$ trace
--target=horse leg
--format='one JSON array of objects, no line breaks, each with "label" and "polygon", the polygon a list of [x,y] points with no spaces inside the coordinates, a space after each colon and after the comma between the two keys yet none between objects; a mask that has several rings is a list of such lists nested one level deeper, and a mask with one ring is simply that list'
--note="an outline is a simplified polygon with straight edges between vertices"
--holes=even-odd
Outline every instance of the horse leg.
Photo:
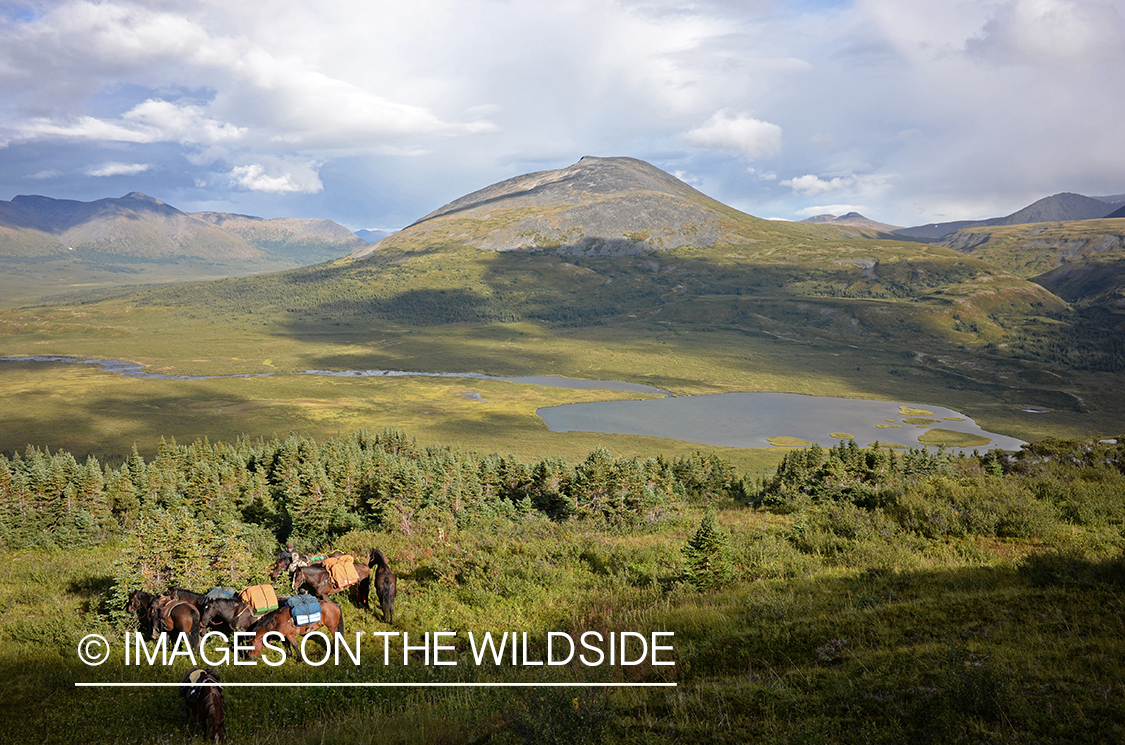
[{"label": "horse leg", "polygon": [[295,626],[293,629],[282,631],[285,638],[286,644],[292,653],[296,661],[302,664],[304,661],[300,653],[300,647],[296,637]]}]

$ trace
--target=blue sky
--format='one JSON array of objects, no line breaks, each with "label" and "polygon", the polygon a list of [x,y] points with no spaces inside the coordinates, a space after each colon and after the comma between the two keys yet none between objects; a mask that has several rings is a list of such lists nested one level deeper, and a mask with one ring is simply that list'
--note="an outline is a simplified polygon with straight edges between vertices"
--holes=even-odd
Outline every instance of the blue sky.
[{"label": "blue sky", "polygon": [[764,0],[629,1],[421,0],[410,4],[368,1],[239,3],[177,0],[144,3],[114,2],[0,2],[0,199],[26,193],[85,200],[142,191],[188,211],[217,210],[265,216],[328,217],[353,228],[399,228],[458,196],[519,173],[567,166],[585,155],[626,155],[647,160],[727,203],[754,215],[792,219],[854,210],[900,226],[1007,214],[1047,194],[1066,191],[1097,195],[1125,193],[1125,151],[1120,142],[1125,106],[1125,0],[935,0],[778,3]]}]

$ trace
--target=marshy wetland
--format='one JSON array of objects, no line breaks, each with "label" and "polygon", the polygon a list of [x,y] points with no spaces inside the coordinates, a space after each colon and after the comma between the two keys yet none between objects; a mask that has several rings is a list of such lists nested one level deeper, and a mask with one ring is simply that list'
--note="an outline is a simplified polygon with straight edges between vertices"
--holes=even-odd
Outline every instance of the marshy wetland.
[{"label": "marshy wetland", "polygon": [[[356,379],[381,378],[430,378],[494,381],[577,390],[625,391],[662,396],[643,400],[583,402],[541,407],[536,412],[551,432],[582,432],[648,436],[716,447],[755,448],[831,445],[840,440],[853,439],[862,444],[878,443],[892,448],[947,447],[957,452],[996,448],[1013,451],[1025,444],[1022,440],[983,430],[976,422],[957,411],[939,406],[859,399],[766,392],[737,392],[700,396],[673,397],[668,391],[649,385],[619,381],[577,379],[560,376],[496,376],[479,373],[443,373],[364,369],[344,370],[309,369],[287,375]],[[152,372],[136,362],[107,359],[85,359],[57,356],[0,357],[0,363],[53,363],[94,365],[109,373],[135,379],[185,381],[279,376],[287,373],[260,372],[213,375],[189,375]],[[464,390],[457,395],[472,401],[485,402],[483,393]]]}]

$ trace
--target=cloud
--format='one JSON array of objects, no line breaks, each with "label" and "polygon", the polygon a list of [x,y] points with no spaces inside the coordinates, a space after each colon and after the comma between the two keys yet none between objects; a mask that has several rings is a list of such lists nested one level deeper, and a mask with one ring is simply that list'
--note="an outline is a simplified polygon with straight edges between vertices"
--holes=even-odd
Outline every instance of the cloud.
[{"label": "cloud", "polygon": [[[1125,0],[864,0],[789,4],[763,0],[603,0],[379,3],[344,0],[325,5],[279,0],[265,14],[255,5],[205,0],[36,0],[34,14],[0,18],[0,190],[15,194],[50,186],[76,198],[99,198],[105,182],[85,177],[82,163],[150,163],[145,190],[217,210],[277,214],[276,199],[353,225],[404,224],[469,191],[520,173],[569,165],[583,155],[631,155],[689,175],[710,195],[758,214],[793,215],[812,202],[857,202],[896,225],[930,222],[941,209],[1006,214],[1055,191],[1124,192],[1125,152],[1119,145],[1125,98],[1111,93],[1125,88]],[[58,170],[57,182],[28,177]]]},{"label": "cloud", "polygon": [[1119,13],[1112,6],[1088,2],[1073,2],[1065,0],[1013,0],[1000,6],[978,34],[967,40],[965,48],[974,57],[1006,64],[1023,63],[1037,65],[1065,63],[1083,66],[1113,58],[1120,60],[1125,43],[1125,23]]},{"label": "cloud", "polygon": [[867,175],[853,175],[823,179],[810,173],[803,176],[784,180],[778,183],[791,189],[795,192],[805,196],[815,196],[827,192],[844,190],[859,193],[873,193],[883,190],[888,184],[890,180],[888,176],[875,174]]},{"label": "cloud", "polygon": [[149,99],[127,111],[116,121],[109,121],[87,116],[64,122],[40,118],[30,120],[19,125],[13,139],[17,141],[31,141],[50,138],[147,144],[161,142],[179,142],[183,144],[209,144],[234,142],[242,138],[247,130],[207,117],[199,106],[179,105],[158,99]]},{"label": "cloud", "polygon": [[31,179],[42,180],[56,178],[63,175],[62,172],[56,169],[45,169],[29,175],[27,177]]},{"label": "cloud", "polygon": [[251,191],[277,194],[296,193],[317,193],[323,190],[323,184],[318,175],[316,163],[290,164],[275,162],[268,168],[259,163],[237,166],[230,173],[231,182],[239,188]]},{"label": "cloud", "polygon": [[91,168],[85,171],[86,175],[97,177],[106,177],[122,175],[135,175],[150,170],[152,166],[148,164],[111,162],[107,162],[95,168]]},{"label": "cloud", "polygon": [[778,125],[756,119],[745,113],[732,113],[724,109],[716,112],[702,125],[691,130],[684,137],[684,141],[691,145],[736,154],[752,160],[762,157],[776,155],[781,149],[782,128]]}]

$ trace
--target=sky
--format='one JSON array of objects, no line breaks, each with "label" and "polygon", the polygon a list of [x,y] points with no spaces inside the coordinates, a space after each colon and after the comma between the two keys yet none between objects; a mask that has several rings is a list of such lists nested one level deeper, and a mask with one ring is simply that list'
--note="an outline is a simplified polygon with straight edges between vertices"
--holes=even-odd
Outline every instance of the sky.
[{"label": "sky", "polygon": [[459,196],[521,173],[565,167],[587,155],[640,157],[717,199],[758,217],[793,219],[855,211],[900,226],[1005,215],[1049,194],[1067,191],[1091,195],[1125,194],[1125,0],[859,0],[780,2],[765,0],[415,0],[409,3],[374,0],[215,2],[211,0],[0,2],[0,200],[29,193],[86,201],[140,191],[184,210],[333,219],[352,229],[399,229]]}]

